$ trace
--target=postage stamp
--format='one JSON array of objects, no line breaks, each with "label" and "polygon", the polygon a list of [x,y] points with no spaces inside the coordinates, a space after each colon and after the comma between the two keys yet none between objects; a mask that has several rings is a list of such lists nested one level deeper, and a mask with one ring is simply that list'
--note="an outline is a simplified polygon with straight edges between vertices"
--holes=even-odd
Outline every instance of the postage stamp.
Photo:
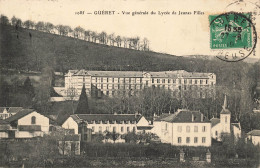
[{"label": "postage stamp", "polygon": [[257,37],[256,32],[254,25],[251,21],[251,13],[241,13],[231,12],[218,15],[209,15],[210,27],[210,49],[217,51],[217,57],[222,60],[230,62],[234,62],[242,60],[249,56],[254,50],[256,46]]}]

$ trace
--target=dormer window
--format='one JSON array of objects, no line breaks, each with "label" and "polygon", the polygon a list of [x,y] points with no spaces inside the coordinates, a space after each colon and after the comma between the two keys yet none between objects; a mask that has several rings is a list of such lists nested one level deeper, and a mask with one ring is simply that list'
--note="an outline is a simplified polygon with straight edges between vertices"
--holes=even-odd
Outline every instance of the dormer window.
[{"label": "dormer window", "polygon": [[33,116],[31,118],[31,124],[36,124],[36,118],[37,117]]}]

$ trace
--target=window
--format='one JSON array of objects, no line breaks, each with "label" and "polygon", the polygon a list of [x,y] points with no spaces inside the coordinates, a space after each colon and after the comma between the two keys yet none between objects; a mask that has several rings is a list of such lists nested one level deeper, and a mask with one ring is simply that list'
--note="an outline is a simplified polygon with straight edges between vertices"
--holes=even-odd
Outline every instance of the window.
[{"label": "window", "polygon": [[31,118],[31,124],[36,124],[36,118],[37,117],[33,116]]},{"label": "window", "polygon": [[109,89],[109,84],[107,84],[107,89]]},{"label": "window", "polygon": [[227,116],[225,116],[225,123],[227,123]]},{"label": "window", "polygon": [[169,129],[167,128],[168,126],[166,122],[165,126],[165,130]]},{"label": "window", "polygon": [[204,81],[200,80],[200,84],[204,83],[202,82]]},{"label": "window", "polygon": [[114,78],[112,78],[112,82],[114,82]]},{"label": "window", "polygon": [[218,136],[218,132],[216,131],[215,130],[215,135]]},{"label": "window", "polygon": [[190,137],[186,137],[186,143],[190,143]]},{"label": "window", "polygon": [[121,132],[124,132],[124,127],[121,127]]},{"label": "window", "polygon": [[99,133],[102,133],[102,128],[103,127],[99,126]]},{"label": "window", "polygon": [[190,132],[190,126],[186,126],[186,132]]},{"label": "window", "polygon": [[189,82],[189,84],[192,84],[192,79],[190,79]]},{"label": "window", "polygon": [[95,78],[96,84],[97,82],[97,78]]},{"label": "window", "polygon": [[179,79],[179,84],[181,84],[181,79]]},{"label": "window", "polygon": [[197,80],[195,80],[195,84],[197,84]]},{"label": "window", "polygon": [[160,79],[157,79],[157,83],[160,83]]},{"label": "window", "polygon": [[103,89],[103,84],[101,84],[101,89]]},{"label": "window", "polygon": [[142,78],[140,78],[140,83],[142,83]]},{"label": "window", "polygon": [[173,83],[176,83],[176,79],[173,79]]},{"label": "window", "polygon": [[118,83],[120,83],[120,78],[118,78]]},{"label": "window", "polygon": [[129,78],[129,83],[131,83],[131,78]]},{"label": "window", "polygon": [[114,84],[112,84],[112,89],[114,89]]},{"label": "window", "polygon": [[170,83],[170,79],[168,79],[168,83]]},{"label": "window", "polygon": [[101,82],[103,82],[103,78],[101,78]]},{"label": "window", "polygon": [[107,78],[107,84],[109,82],[109,78]]},{"label": "window", "polygon": [[198,137],[194,137],[194,143],[198,143]]},{"label": "window", "polygon": [[113,132],[116,132],[116,127],[113,127]]},{"label": "window", "polygon": [[178,132],[182,132],[182,126],[178,126],[177,130],[178,128]]},{"label": "window", "polygon": [[187,79],[184,79],[184,84],[187,84]]},{"label": "window", "polygon": [[96,127],[92,126],[92,132],[95,132],[95,128]]},{"label": "window", "polygon": [[202,128],[202,132],[206,132],[206,126],[203,126]]},{"label": "window", "polygon": [[165,79],[162,79],[162,83],[165,83]]},{"label": "window", "polygon": [[208,80],[206,80],[206,84],[208,84]]},{"label": "window", "polygon": [[198,126],[194,126],[194,132],[198,132]]},{"label": "window", "polygon": [[118,89],[120,89],[120,84],[118,84]]},{"label": "window", "polygon": [[154,79],[152,79],[152,83],[154,83]]},{"label": "window", "polygon": [[206,137],[202,137],[202,143],[206,143]]},{"label": "window", "polygon": [[109,126],[106,126],[106,131],[109,131]]},{"label": "window", "polygon": [[178,143],[182,143],[182,138],[180,137],[178,137]]},{"label": "window", "polygon": [[129,126],[128,128],[127,126],[127,132],[131,131],[130,130]]}]

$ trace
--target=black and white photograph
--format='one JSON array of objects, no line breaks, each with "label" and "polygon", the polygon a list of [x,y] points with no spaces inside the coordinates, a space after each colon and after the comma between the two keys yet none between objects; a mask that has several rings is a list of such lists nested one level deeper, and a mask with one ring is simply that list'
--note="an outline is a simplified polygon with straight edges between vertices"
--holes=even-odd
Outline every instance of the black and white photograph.
[{"label": "black and white photograph", "polygon": [[0,168],[54,168],[59,167],[76,168],[260,168],[260,0],[94,0],[0,0]]}]

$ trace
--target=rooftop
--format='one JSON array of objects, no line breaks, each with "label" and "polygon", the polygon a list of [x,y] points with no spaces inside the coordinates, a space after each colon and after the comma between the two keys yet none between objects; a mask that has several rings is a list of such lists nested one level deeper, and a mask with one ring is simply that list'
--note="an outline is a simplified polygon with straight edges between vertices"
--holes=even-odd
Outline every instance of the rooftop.
[{"label": "rooftop", "polygon": [[174,113],[175,114],[163,114],[165,115],[158,117],[160,118],[155,119],[155,121],[164,121],[174,123],[174,122],[179,123],[193,123],[191,122],[197,123],[201,123],[210,122],[202,113],[198,111],[180,110],[179,111]]},{"label": "rooftop", "polygon": [[103,121],[101,122],[111,121],[109,122],[113,121],[120,122],[125,121],[129,121],[131,122],[136,121],[138,122],[141,118],[142,117],[141,115],[129,114],[75,114],[70,116],[78,123],[79,123],[83,121],[87,121],[89,123],[94,122],[92,121],[98,122]]},{"label": "rooftop", "polygon": [[213,118],[209,121],[211,121],[211,126],[213,127],[219,123],[220,123],[220,119],[218,118]]},{"label": "rooftop", "polygon": [[5,109],[6,109],[8,113],[16,113],[22,110],[24,108],[20,107],[0,107],[0,113],[3,113]]},{"label": "rooftop", "polygon": [[110,76],[117,77],[137,77],[141,78],[145,74],[151,75],[151,77],[163,77],[168,78],[187,77],[197,78],[195,77],[202,78],[208,78],[208,76],[214,74],[212,73],[204,73],[192,72],[188,72],[183,70],[173,71],[166,71],[152,72],[134,71],[88,71],[83,69],[81,70],[68,70],[70,71],[64,76],[68,76],[69,73],[73,76],[93,76],[112,77]]},{"label": "rooftop", "polygon": [[248,133],[247,134],[247,135],[256,136],[260,136],[260,130],[253,130]]},{"label": "rooftop", "polygon": [[13,115],[10,117],[6,119],[5,120],[5,121],[10,122],[16,121],[25,116],[35,111],[34,109],[25,109],[21,110],[18,114],[17,112],[15,115]]}]

